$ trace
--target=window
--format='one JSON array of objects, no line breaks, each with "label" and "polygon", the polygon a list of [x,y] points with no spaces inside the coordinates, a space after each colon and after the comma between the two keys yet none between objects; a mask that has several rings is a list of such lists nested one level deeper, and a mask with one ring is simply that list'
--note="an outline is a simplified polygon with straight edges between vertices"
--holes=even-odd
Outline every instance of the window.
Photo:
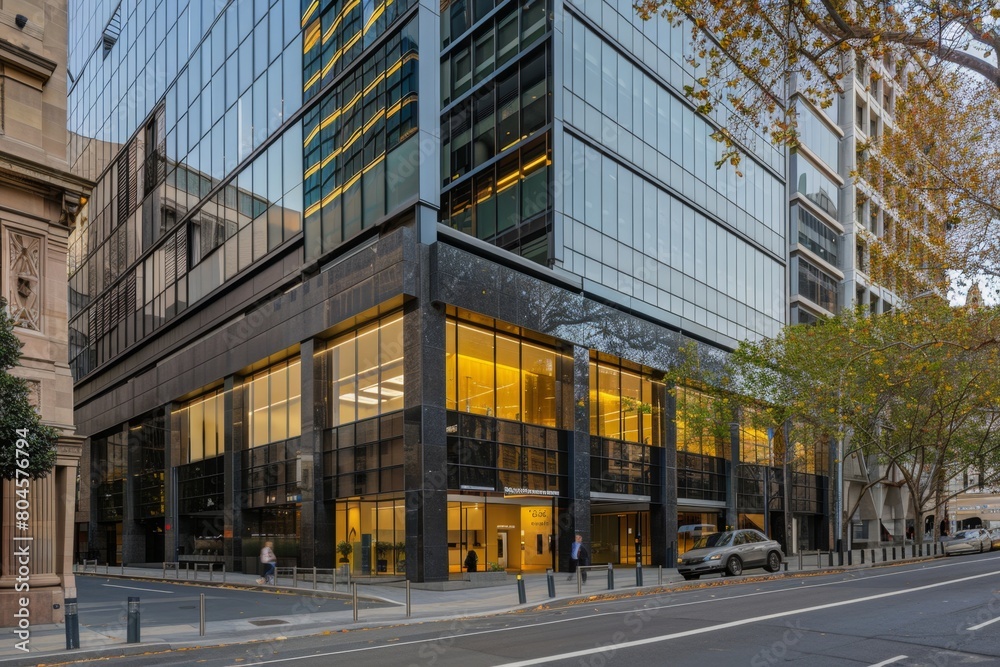
[{"label": "window", "polygon": [[830,228],[816,217],[800,206],[793,206],[793,214],[797,211],[798,231],[798,242],[821,258],[834,266],[838,266],[838,254],[839,234]]},{"label": "window", "polygon": [[837,281],[823,272],[817,267],[801,258],[797,258],[799,268],[798,293],[809,300],[831,312],[837,312]]},{"label": "window", "polygon": [[277,364],[252,376],[246,382],[248,414],[248,442],[251,448],[299,436],[301,432],[301,367],[299,357]]},{"label": "window", "polygon": [[795,160],[795,167],[797,171],[797,191],[815,204],[822,210],[836,219],[838,214],[839,187],[805,159],[800,156]]},{"label": "window", "polygon": [[216,456],[225,452],[225,416],[224,393],[221,389],[185,403],[183,407],[172,414],[172,419],[177,420],[179,427],[182,457],[184,464]]},{"label": "window", "polygon": [[450,410],[556,428],[565,428],[568,421],[561,414],[572,401],[562,393],[571,389],[572,359],[547,346],[457,319],[448,319],[446,331],[446,407]]},{"label": "window", "polygon": [[119,4],[116,8],[111,18],[105,28],[102,35],[102,57],[106,59],[117,42],[121,31],[121,5]]},{"label": "window", "polygon": [[337,426],[403,409],[404,402],[403,338],[403,319],[401,314],[385,318],[374,324],[335,338],[324,352],[331,379],[330,394],[330,426]]},{"label": "window", "polygon": [[719,458],[730,458],[728,435],[728,425],[724,436],[716,426],[723,420],[717,417],[715,409],[717,405],[711,396],[691,388],[684,387],[676,389],[676,439],[678,452],[682,452]]},{"label": "window", "polygon": [[662,384],[651,380],[637,370],[624,367],[616,363],[600,361],[590,361],[590,396],[591,434],[613,439],[658,446],[662,445]]}]

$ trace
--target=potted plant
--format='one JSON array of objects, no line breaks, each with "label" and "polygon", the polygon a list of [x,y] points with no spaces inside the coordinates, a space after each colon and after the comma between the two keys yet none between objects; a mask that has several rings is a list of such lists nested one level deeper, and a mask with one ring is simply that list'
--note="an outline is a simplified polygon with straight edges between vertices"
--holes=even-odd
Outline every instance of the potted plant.
[{"label": "potted plant", "polygon": [[398,572],[405,571],[406,567],[406,545],[405,541],[399,541],[394,546],[396,561],[396,571]]},{"label": "potted plant", "polygon": [[376,572],[384,573],[387,572],[387,567],[388,561],[386,557],[389,550],[393,548],[393,544],[387,541],[375,541],[375,549],[377,558],[376,563]]},{"label": "potted plant", "polygon": [[353,551],[353,547],[352,544],[343,540],[336,545],[337,552],[342,556],[339,560],[340,563],[349,563],[349,557]]}]

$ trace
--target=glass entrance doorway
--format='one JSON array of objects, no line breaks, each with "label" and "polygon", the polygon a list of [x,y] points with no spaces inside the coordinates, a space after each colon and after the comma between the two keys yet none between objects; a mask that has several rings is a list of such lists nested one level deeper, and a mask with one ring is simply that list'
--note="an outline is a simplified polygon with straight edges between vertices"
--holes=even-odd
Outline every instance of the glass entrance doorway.
[{"label": "glass entrance doorway", "polygon": [[594,565],[610,563],[615,564],[636,564],[636,539],[640,540],[643,564],[650,564],[649,529],[649,513],[645,511],[632,511],[612,514],[593,515],[592,524],[593,528],[591,550],[592,555],[591,560]]}]

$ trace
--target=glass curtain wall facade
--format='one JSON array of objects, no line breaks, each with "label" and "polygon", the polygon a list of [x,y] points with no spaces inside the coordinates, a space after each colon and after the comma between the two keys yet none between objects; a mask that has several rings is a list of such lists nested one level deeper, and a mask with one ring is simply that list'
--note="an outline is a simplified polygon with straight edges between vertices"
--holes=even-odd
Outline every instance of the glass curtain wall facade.
[{"label": "glass curtain wall facade", "polygon": [[[786,257],[785,156],[762,140],[749,145],[744,179],[713,167],[719,150],[709,136],[723,116],[699,117],[682,94],[689,68],[683,28],[639,20],[631,8],[597,0],[452,1],[234,0],[216,3],[88,0],[72,7],[70,48],[69,151],[75,170],[96,182],[70,239],[71,358],[79,429],[90,438],[86,458],[98,484],[80,500],[93,526],[86,545],[131,562],[212,562],[254,571],[259,546],[270,538],[282,565],[347,566],[353,573],[401,573],[423,582],[470,574],[467,562],[513,569],[563,568],[574,531],[601,543],[601,561],[670,564],[679,542],[677,525],[721,523],[718,507],[733,505],[731,453],[724,443],[695,443],[676,420],[664,377],[682,343],[695,340],[715,359],[742,339],[774,335],[785,317]],[[803,170],[808,249],[819,257],[844,257],[843,245],[824,231],[823,180]],[[641,535],[639,557],[629,535]]]}]

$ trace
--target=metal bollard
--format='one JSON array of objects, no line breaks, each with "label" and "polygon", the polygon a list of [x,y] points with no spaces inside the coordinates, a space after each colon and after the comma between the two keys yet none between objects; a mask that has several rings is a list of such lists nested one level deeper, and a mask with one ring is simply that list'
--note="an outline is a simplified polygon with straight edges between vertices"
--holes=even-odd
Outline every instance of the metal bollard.
[{"label": "metal bollard", "polygon": [[636,586],[639,587],[643,586],[643,576],[642,563],[637,561],[636,568]]},{"label": "metal bollard", "polygon": [[519,604],[526,604],[526,597],[525,584],[521,574],[518,574],[516,580],[517,578],[517,586],[518,592]]},{"label": "metal bollard", "polygon": [[312,572],[312,589],[315,590],[317,589],[317,568],[313,565]]},{"label": "metal bollard", "polygon": [[548,596],[553,599],[556,595],[555,588],[554,574],[552,569],[546,569],[546,575],[548,591]]},{"label": "metal bollard", "polygon": [[222,565],[222,582],[226,584],[226,566],[224,562]]},{"label": "metal bollard", "polygon": [[406,605],[406,617],[410,619],[411,613],[411,602],[410,581],[408,578],[406,581],[406,593],[405,597]]},{"label": "metal bollard", "polygon": [[127,643],[136,643],[140,642],[140,597],[129,596],[127,606]]},{"label": "metal bollard", "polygon": [[607,574],[608,578],[608,590],[614,590],[614,576],[612,564],[609,561],[608,566]]},{"label": "metal bollard", "polygon": [[353,609],[353,618],[356,623],[358,620],[358,605],[357,582],[351,584],[352,589]]},{"label": "metal bollard", "polygon": [[850,565],[849,566],[853,564],[852,551],[848,551],[847,554],[847,565]]},{"label": "metal bollard", "polygon": [[661,565],[662,566],[658,566],[658,586],[662,586],[663,582],[663,566]]},{"label": "metal bollard", "polygon": [[68,650],[80,648],[77,598],[66,598],[64,602],[65,606],[65,619],[66,649]]},{"label": "metal bollard", "polygon": [[199,632],[199,636],[205,636],[205,594],[201,592],[200,597],[200,613]]},{"label": "metal bollard", "polygon": [[293,566],[292,569],[292,586],[293,588],[297,588],[297,566]]}]

